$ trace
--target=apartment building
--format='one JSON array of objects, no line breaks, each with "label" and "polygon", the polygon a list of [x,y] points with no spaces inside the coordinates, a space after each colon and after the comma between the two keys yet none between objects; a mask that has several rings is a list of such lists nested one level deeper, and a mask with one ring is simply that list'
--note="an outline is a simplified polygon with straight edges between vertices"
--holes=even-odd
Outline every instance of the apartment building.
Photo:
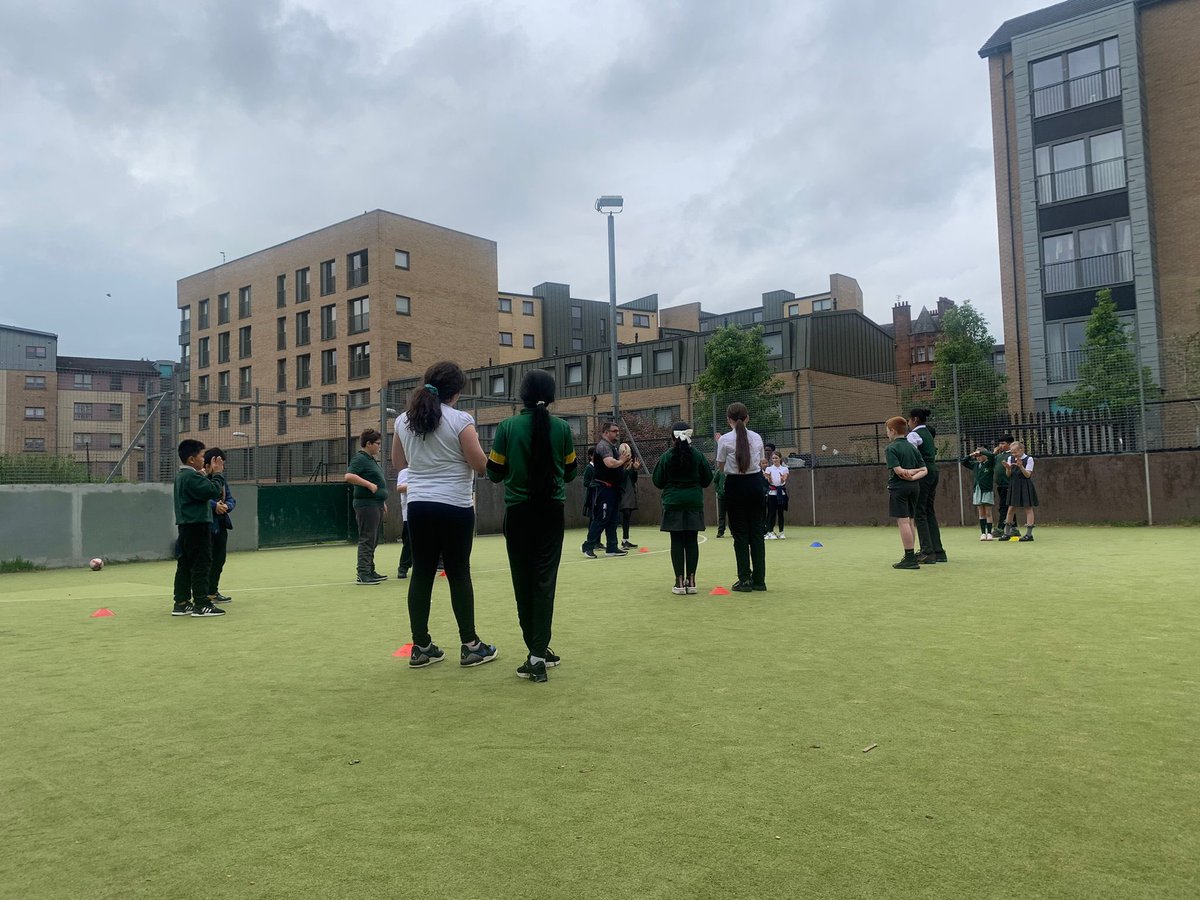
[{"label": "apartment building", "polygon": [[6,455],[21,453],[57,453],[57,430],[58,410],[56,365],[57,361],[57,335],[9,325],[0,325],[0,452]]},{"label": "apartment building", "polygon": [[1085,326],[1099,289],[1111,290],[1122,319],[1135,337],[1141,359],[1161,381],[1160,343],[1200,332],[1200,199],[1193,178],[1200,138],[1200,70],[1195,61],[1195,44],[1200,35],[1200,0],[1069,0],[1005,22],[978,52],[989,63],[1006,355],[1012,406],[1040,411],[1057,409],[1054,398],[1075,385]]},{"label": "apartment building", "polygon": [[760,304],[728,313],[713,313],[705,311],[698,302],[687,303],[661,310],[660,323],[662,328],[680,332],[708,332],[732,325],[751,325],[783,318],[805,316],[818,312],[841,311],[855,311],[861,314],[863,310],[863,294],[858,282],[850,276],[836,273],[829,275],[829,291],[802,296],[786,290],[778,290],[764,293]]}]

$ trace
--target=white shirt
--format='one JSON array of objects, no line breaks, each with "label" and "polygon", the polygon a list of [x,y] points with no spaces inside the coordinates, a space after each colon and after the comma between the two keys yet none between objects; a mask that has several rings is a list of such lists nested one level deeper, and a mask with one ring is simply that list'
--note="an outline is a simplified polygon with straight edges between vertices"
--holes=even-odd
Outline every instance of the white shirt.
[{"label": "white shirt", "polygon": [[1034,458],[1028,455],[1024,455],[1023,459],[1019,459],[1013,455],[1009,455],[1008,460],[1009,464],[1015,467],[1023,467],[1027,472],[1032,473],[1034,469]]},{"label": "white shirt", "polygon": [[475,424],[472,416],[443,403],[441,420],[434,431],[421,437],[409,429],[407,412],[398,417],[394,429],[402,444],[408,465],[408,502],[437,502],[459,507],[471,507],[474,482],[474,474],[463,456],[459,436],[465,428]]},{"label": "white shirt", "polygon": [[[396,483],[397,487],[406,486],[408,482],[409,468],[403,468],[398,474]],[[397,491],[401,499],[402,511],[402,521],[407,521],[407,503],[408,501],[407,492]]]},{"label": "white shirt", "polygon": [[788,476],[789,472],[788,468],[782,465],[777,466],[768,466],[764,471],[768,477],[772,486],[777,487],[782,486],[786,477]]},{"label": "white shirt", "polygon": [[752,474],[760,471],[759,467],[764,454],[763,442],[761,437],[754,431],[746,429],[750,452],[750,465],[746,472],[739,472],[736,461],[736,449],[737,435],[736,430],[721,435],[717,443],[716,464],[723,467],[726,474]]}]

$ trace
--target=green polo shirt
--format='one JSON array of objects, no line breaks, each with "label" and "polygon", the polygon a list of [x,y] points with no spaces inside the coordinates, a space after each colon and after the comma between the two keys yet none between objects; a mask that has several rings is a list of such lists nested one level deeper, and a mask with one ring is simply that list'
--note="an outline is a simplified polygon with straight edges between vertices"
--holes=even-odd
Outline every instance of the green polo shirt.
[{"label": "green polo shirt", "polygon": [[927,465],[917,448],[907,441],[906,437],[897,437],[885,447],[885,457],[888,470],[888,485],[889,489],[900,485],[913,483],[900,478],[893,470],[897,466],[907,469],[917,469]]},{"label": "green polo shirt", "polygon": [[931,474],[937,471],[936,458],[937,453],[934,436],[926,425],[922,425],[913,430],[923,441],[917,449],[923,461],[923,464]]},{"label": "green polo shirt", "polygon": [[[510,506],[529,501],[529,484],[532,449],[533,409],[523,409],[520,413],[501,422],[497,428],[488,458],[487,475],[492,482],[505,484],[505,505]],[[565,501],[565,483],[574,479],[577,471],[573,437],[569,424],[562,418],[550,416],[551,451],[555,487],[551,500]]]},{"label": "green polo shirt", "polygon": [[376,485],[378,489],[373,493],[368,489],[357,484],[353,485],[353,507],[358,508],[383,505],[389,495],[383,471],[378,461],[365,450],[359,450],[352,459],[346,471]]},{"label": "green polo shirt", "polygon": [[[1000,457],[993,454],[994,465],[995,483],[996,487],[1009,487],[1010,477],[1001,464],[994,462]],[[1001,451],[999,456],[1008,457],[1009,452],[1007,451]]]}]

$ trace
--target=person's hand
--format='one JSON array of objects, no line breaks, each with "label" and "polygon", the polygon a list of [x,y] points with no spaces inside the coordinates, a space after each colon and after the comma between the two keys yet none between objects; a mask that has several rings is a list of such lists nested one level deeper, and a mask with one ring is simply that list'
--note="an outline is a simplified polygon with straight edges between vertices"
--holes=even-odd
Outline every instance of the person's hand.
[{"label": "person's hand", "polygon": [[378,485],[371,483],[370,486],[371,493],[373,494],[377,493],[378,489]]},{"label": "person's hand", "polygon": [[222,501],[218,501],[215,508],[217,513],[223,515],[227,513],[230,508]]}]

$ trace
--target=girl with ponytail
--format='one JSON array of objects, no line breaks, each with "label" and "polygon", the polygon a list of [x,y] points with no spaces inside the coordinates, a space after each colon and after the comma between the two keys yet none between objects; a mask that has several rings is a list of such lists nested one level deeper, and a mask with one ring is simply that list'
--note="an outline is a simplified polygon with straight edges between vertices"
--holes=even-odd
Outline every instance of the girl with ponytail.
[{"label": "girl with ponytail", "polygon": [[525,409],[498,425],[485,468],[490,481],[505,483],[505,514],[503,528],[521,631],[528,649],[528,658],[517,670],[517,676],[535,682],[547,682],[547,668],[559,665],[560,659],[550,648],[555,592],[564,536],[565,483],[574,479],[577,468],[572,432],[566,420],[551,415],[548,408],[555,400],[555,380],[543,369],[532,369],[524,376],[518,393]]},{"label": "girl with ponytail", "polygon": [[713,472],[708,460],[697,450],[691,446],[692,430],[686,422],[676,422],[672,427],[674,441],[672,449],[659,459],[652,477],[654,485],[663,491],[662,501],[663,513],[661,530],[671,534],[671,557],[675,575],[674,594],[697,594],[695,578],[699,555],[697,532],[705,530],[703,489],[713,482]]},{"label": "girl with ponytail", "polygon": [[725,505],[730,530],[733,536],[738,578],[731,589],[739,592],[765,591],[765,546],[763,519],[767,483],[761,473],[764,458],[762,437],[748,428],[749,414],[744,403],[734,402],[728,406],[726,413],[731,431],[718,437],[716,463],[726,473],[725,488]]}]

